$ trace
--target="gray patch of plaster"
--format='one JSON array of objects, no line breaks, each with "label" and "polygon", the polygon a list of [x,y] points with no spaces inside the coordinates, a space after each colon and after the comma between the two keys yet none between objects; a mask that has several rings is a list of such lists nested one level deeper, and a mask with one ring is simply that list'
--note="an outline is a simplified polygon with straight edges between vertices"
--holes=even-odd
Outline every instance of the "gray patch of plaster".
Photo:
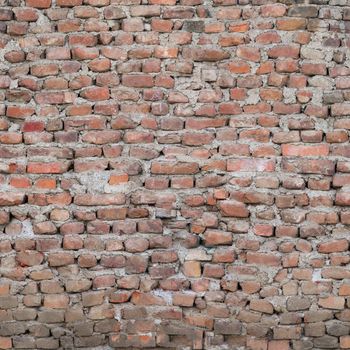
[{"label": "gray patch of plaster", "polygon": [[22,228],[21,235],[26,237],[30,237],[34,236],[33,228],[32,224],[30,220],[24,220],[22,223]]},{"label": "gray patch of plaster", "polygon": [[156,296],[160,297],[166,301],[168,305],[172,305],[172,296],[171,292],[160,290],[154,290],[153,293]]},{"label": "gray patch of plaster", "polygon": [[283,90],[284,102],[284,103],[288,104],[297,102],[296,101],[295,94],[295,89],[285,87]]},{"label": "gray patch of plaster", "polygon": [[85,186],[87,188],[88,192],[104,192],[104,188],[106,184],[108,181],[110,174],[107,172],[96,172],[92,173],[84,173],[80,175],[79,179],[81,184]]},{"label": "gray patch of plaster", "polygon": [[260,89],[250,89],[248,92],[248,96],[245,101],[247,105],[248,104],[256,104],[260,101],[259,90]]},{"label": "gray patch of plaster", "polygon": [[115,312],[114,319],[118,320],[116,321],[121,321],[122,318],[120,309],[116,308],[115,307]]},{"label": "gray patch of plaster", "polygon": [[315,269],[313,272],[312,276],[312,280],[313,282],[322,280],[323,279],[321,274],[321,270],[319,269]]},{"label": "gray patch of plaster", "polygon": [[138,188],[137,184],[134,183],[129,181],[128,183],[123,183],[119,185],[112,185],[106,184],[104,187],[104,192],[107,193],[130,193],[130,191],[131,191]]}]

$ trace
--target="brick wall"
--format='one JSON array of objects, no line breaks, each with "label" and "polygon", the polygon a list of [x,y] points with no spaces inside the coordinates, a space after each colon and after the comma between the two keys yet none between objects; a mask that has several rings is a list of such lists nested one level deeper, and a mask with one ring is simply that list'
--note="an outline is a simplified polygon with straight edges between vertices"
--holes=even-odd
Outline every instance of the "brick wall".
[{"label": "brick wall", "polygon": [[350,349],[350,257],[349,253],[350,197],[350,4],[347,0],[0,0],[0,349],[198,349],[267,350]]}]

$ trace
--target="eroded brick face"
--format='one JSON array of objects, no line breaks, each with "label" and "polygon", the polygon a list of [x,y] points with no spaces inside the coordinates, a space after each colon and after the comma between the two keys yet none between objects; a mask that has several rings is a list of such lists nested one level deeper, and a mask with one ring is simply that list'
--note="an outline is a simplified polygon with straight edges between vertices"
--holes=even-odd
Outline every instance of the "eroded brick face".
[{"label": "eroded brick face", "polygon": [[350,349],[350,262],[349,247],[350,203],[350,2],[339,0],[0,0],[0,349],[142,349],[275,350]]}]

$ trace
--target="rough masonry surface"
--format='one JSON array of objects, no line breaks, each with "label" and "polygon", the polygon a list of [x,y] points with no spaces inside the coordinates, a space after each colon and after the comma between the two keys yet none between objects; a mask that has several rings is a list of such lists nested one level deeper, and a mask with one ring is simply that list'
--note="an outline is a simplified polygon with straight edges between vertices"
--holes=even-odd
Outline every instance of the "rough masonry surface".
[{"label": "rough masonry surface", "polygon": [[350,0],[0,0],[0,349],[76,349],[273,350],[350,349],[350,257],[349,253],[350,199]]}]

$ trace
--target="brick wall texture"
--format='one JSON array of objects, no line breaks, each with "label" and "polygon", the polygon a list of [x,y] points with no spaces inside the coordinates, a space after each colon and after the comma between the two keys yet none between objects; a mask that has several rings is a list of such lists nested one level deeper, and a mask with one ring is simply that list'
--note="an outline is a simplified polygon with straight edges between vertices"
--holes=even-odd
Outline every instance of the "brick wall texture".
[{"label": "brick wall texture", "polygon": [[350,0],[0,0],[0,349],[74,349],[273,350],[350,349],[350,256],[349,252],[350,198]]}]

